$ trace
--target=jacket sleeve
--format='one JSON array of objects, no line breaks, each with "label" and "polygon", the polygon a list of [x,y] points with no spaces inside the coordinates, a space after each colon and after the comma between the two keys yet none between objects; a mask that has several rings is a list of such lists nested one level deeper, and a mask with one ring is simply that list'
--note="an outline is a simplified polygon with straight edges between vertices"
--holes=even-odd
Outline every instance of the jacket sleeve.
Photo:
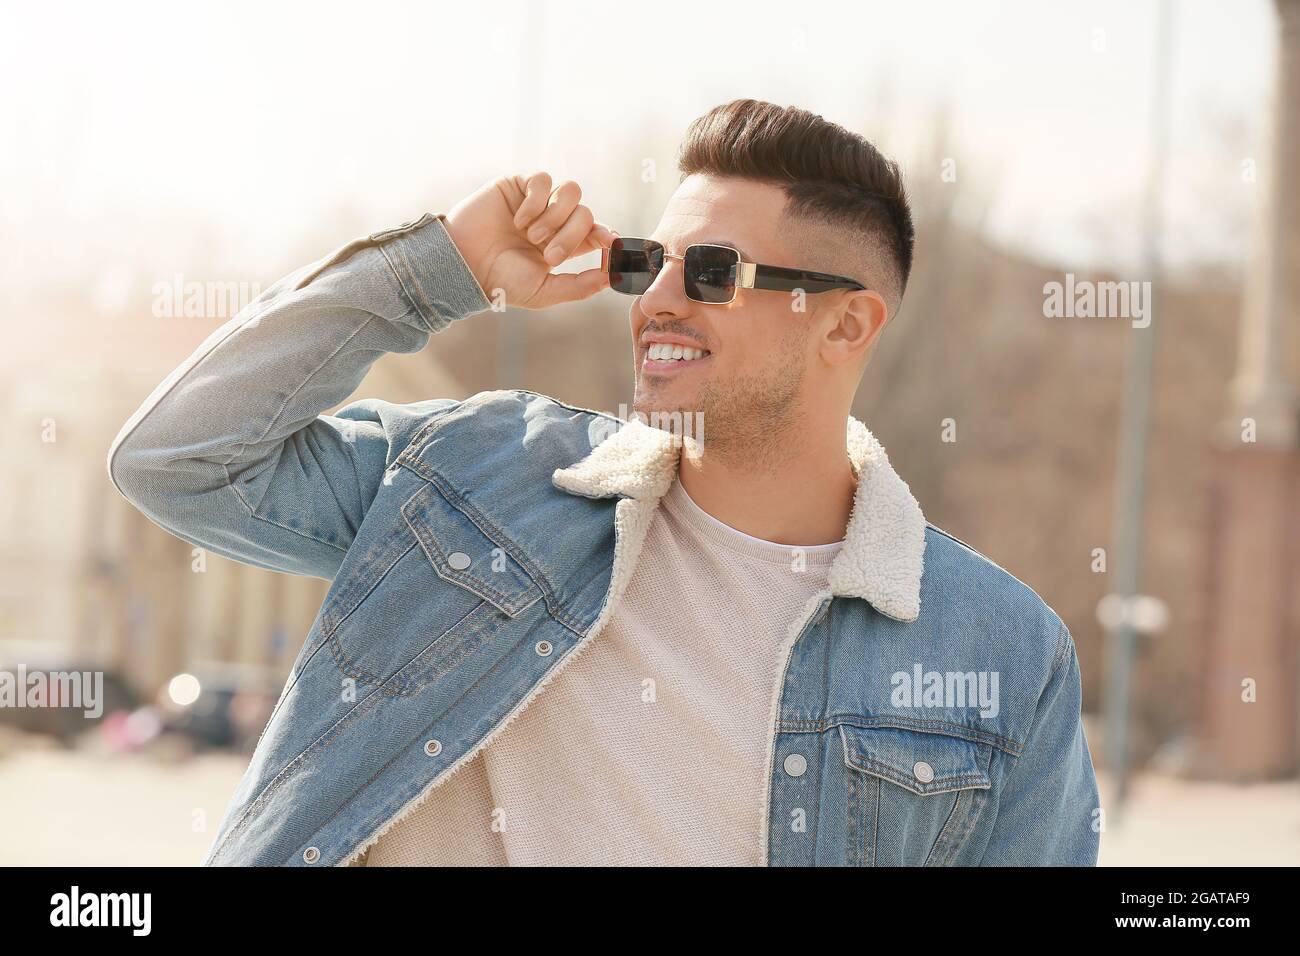
[{"label": "jacket sleeve", "polygon": [[1038,703],[1023,752],[1008,773],[1001,795],[991,837],[980,865],[989,866],[1094,866],[1097,860],[1102,816],[1094,771],[1081,719],[1081,676],[1076,652],[1070,633],[1062,626],[1054,667]]},{"label": "jacket sleeve", "polygon": [[455,404],[449,400],[419,403],[420,409],[373,401],[354,402],[330,416],[321,413],[348,398],[377,359],[387,352],[413,353],[454,320],[487,309],[490,304],[438,218],[427,214],[414,222],[360,239],[277,282],[211,336],[155,389],[119,432],[108,453],[108,474],[118,490],[150,519],[177,536],[235,560],[274,570],[332,578],[408,431],[412,408],[424,416]]}]

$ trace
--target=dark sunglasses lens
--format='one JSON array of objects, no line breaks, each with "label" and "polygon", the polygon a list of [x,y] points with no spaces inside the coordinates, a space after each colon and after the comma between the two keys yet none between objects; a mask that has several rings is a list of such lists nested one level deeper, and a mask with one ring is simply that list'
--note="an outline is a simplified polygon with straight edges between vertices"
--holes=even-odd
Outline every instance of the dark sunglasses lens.
[{"label": "dark sunglasses lens", "polygon": [[608,259],[608,270],[611,290],[630,295],[641,295],[649,288],[663,264],[663,246],[649,240],[626,238],[618,238],[612,243]]},{"label": "dark sunglasses lens", "polygon": [[686,294],[691,300],[707,303],[728,303],[734,298],[737,267],[740,255],[734,250],[715,246],[692,246],[687,249],[684,265],[684,273]]}]

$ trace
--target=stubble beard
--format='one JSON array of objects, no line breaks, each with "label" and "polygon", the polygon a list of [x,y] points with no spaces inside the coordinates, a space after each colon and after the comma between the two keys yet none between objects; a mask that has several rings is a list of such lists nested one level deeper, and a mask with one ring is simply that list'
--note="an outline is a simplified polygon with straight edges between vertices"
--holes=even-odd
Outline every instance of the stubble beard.
[{"label": "stubble beard", "polygon": [[[801,362],[775,362],[763,371],[705,381],[694,399],[686,402],[671,402],[646,394],[641,375],[637,377],[633,409],[653,425],[656,413],[672,422],[695,421],[702,425],[702,449],[704,462],[716,462],[731,470],[758,473],[772,473],[798,453],[803,441],[801,389],[804,373]],[[797,358],[800,352],[794,348],[782,352]]]}]

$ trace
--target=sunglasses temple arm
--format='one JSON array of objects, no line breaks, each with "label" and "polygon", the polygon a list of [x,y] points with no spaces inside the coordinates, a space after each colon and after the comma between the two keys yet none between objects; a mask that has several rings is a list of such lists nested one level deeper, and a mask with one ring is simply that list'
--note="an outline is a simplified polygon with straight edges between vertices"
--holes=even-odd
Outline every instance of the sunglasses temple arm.
[{"label": "sunglasses temple arm", "polygon": [[758,268],[757,264],[742,261],[738,261],[736,267],[736,286],[739,288],[751,289],[755,287],[757,272]]}]

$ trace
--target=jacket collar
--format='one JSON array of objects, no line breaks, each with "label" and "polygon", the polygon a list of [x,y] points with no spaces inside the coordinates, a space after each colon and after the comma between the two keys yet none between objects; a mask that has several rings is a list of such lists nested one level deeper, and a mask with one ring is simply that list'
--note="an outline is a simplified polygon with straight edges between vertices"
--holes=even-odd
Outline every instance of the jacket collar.
[{"label": "jacket collar", "polygon": [[[827,584],[834,596],[863,598],[882,614],[900,621],[914,621],[919,614],[926,523],[918,503],[890,464],[883,447],[861,422],[850,416],[847,425],[847,454],[859,481],[843,547],[830,568]],[[606,421],[613,432],[577,463],[552,473],[555,486],[570,493],[594,499],[623,495],[655,506],[675,481],[682,445],[681,438],[633,419],[623,424]]]}]

